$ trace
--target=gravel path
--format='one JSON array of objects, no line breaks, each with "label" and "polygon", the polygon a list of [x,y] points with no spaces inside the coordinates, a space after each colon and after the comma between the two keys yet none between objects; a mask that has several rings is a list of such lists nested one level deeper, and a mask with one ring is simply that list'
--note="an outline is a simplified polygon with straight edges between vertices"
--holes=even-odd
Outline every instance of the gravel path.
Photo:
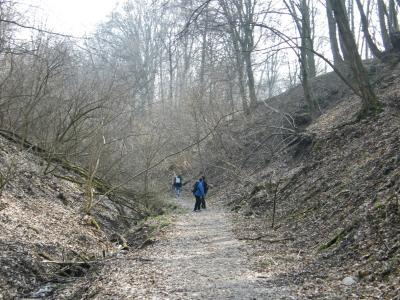
[{"label": "gravel path", "polygon": [[179,199],[186,213],[177,215],[174,222],[154,244],[135,254],[129,254],[120,260],[107,271],[114,275],[103,283],[103,290],[95,297],[99,299],[133,298],[142,299],[293,299],[283,296],[289,292],[282,288],[267,288],[262,285],[263,278],[248,268],[249,263],[244,252],[247,245],[235,239],[227,214],[220,209],[211,207],[198,213],[192,212],[193,201],[189,199]]}]

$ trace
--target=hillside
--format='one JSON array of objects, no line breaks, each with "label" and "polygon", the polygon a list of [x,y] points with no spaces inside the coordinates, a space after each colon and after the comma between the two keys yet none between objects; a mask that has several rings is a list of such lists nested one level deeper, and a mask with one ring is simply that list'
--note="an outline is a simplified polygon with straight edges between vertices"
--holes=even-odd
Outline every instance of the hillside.
[{"label": "hillside", "polygon": [[[105,196],[100,193],[95,193],[93,209],[89,215],[84,212],[84,187],[77,182],[85,180],[82,176],[71,171],[71,165],[67,168],[59,163],[55,165],[57,171],[45,175],[46,162],[33,149],[24,149],[21,145],[0,137],[0,157],[2,190],[0,201],[0,299],[33,298],[49,297],[58,289],[67,289],[69,294],[73,295],[83,287],[78,285],[73,288],[72,283],[103,268],[103,261],[117,256],[127,250],[141,247],[155,228],[150,228],[143,222],[144,216],[149,215],[149,210],[140,207],[138,201],[122,202],[123,198]],[[138,212],[142,211],[142,217]]]},{"label": "hillside", "polygon": [[[328,299],[398,299],[400,282],[400,151],[400,85],[399,68],[376,64],[372,69],[380,72],[371,75],[375,80],[379,97],[384,104],[384,111],[375,117],[357,120],[357,112],[360,106],[360,100],[348,92],[326,106],[322,115],[309,125],[299,127],[299,131],[282,134],[283,138],[293,136],[280,151],[276,151],[272,154],[261,147],[255,150],[250,144],[237,151],[237,155],[253,155],[242,172],[245,180],[230,178],[231,185],[225,181],[229,194],[218,193],[224,199],[228,209],[236,212],[236,232],[239,238],[251,244],[254,249],[248,254],[254,258],[254,267],[265,274],[265,286],[293,286],[299,298]],[[236,132],[240,140],[249,140],[255,131],[262,135],[259,124],[264,124],[264,128],[273,125],[262,113],[246,127],[237,127]],[[297,99],[300,94],[294,90],[285,95],[285,101]],[[325,94],[337,95],[336,86]],[[270,135],[272,131],[264,131],[264,138]],[[276,209],[275,218],[273,222],[274,205]]]}]

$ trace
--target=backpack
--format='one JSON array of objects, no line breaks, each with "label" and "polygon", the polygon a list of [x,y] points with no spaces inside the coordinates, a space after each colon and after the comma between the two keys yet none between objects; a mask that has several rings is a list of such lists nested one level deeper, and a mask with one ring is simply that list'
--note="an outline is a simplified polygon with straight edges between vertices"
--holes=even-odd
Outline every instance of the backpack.
[{"label": "backpack", "polygon": [[204,179],[203,181],[204,191],[205,195],[208,191],[208,185],[206,181]]},{"label": "backpack", "polygon": [[197,180],[193,187],[192,192],[193,193],[195,193],[197,190],[199,182]]}]

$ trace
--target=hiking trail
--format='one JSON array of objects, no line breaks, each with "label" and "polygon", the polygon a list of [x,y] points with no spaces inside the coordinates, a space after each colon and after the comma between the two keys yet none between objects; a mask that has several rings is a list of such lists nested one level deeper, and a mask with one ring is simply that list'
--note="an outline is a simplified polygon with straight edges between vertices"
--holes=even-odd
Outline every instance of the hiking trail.
[{"label": "hiking trail", "polygon": [[110,273],[102,279],[102,287],[95,297],[97,299],[135,298],[142,299],[293,299],[288,297],[289,291],[287,287],[266,288],[261,282],[266,279],[250,269],[250,265],[245,253],[245,247],[250,247],[235,238],[229,218],[229,214],[211,204],[208,209],[193,213],[194,199],[182,198],[178,200],[185,212],[172,216],[174,220],[157,239],[155,243],[141,250],[130,253],[109,266],[101,271]]}]

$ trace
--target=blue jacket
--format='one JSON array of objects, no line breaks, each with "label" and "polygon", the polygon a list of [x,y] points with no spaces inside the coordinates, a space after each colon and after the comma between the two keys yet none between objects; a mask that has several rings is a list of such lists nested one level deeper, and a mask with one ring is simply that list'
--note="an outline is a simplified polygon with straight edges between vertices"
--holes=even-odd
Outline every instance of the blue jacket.
[{"label": "blue jacket", "polygon": [[194,184],[193,195],[199,197],[203,197],[205,195],[204,190],[203,182],[201,181],[196,181],[195,186]]}]

